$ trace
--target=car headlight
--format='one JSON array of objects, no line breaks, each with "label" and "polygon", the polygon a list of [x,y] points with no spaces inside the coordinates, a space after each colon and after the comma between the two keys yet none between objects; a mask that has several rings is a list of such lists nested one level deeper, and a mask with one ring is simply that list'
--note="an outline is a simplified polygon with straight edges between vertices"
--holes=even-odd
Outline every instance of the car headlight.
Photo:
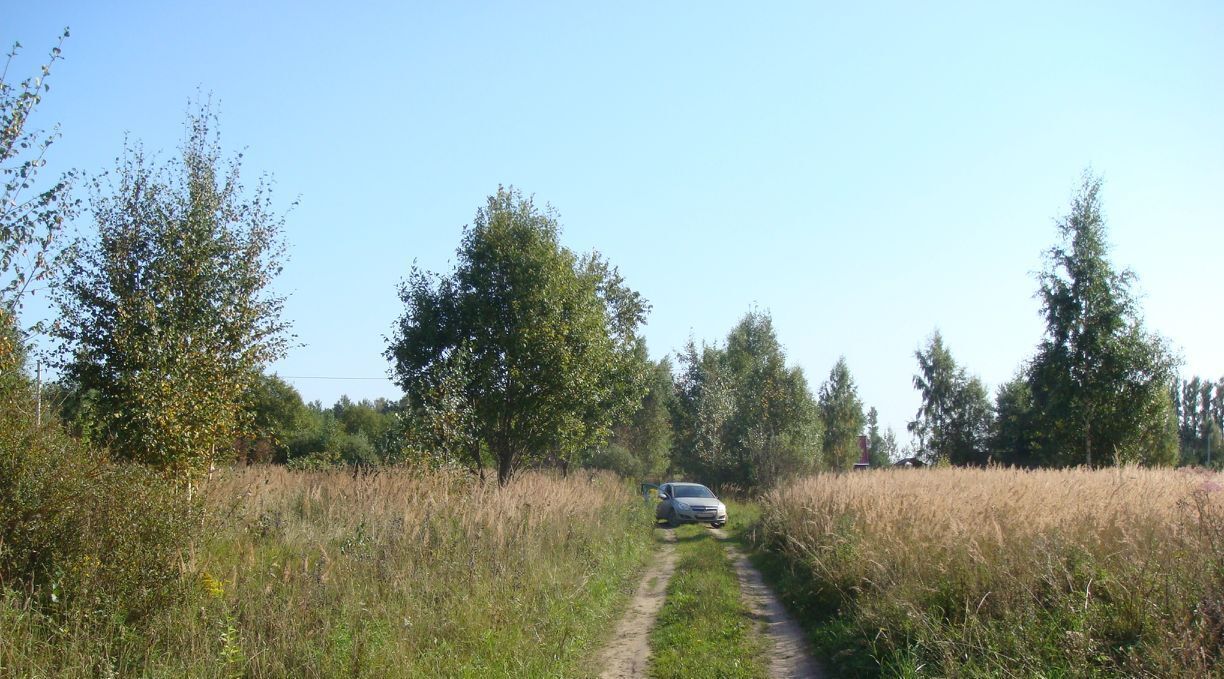
[{"label": "car headlight", "polygon": [[720,502],[718,505],[718,512],[721,514],[726,514],[726,508],[725,504]]},{"label": "car headlight", "polygon": [[690,509],[689,505],[685,503],[677,500],[674,504],[677,509],[684,511],[689,511]]}]

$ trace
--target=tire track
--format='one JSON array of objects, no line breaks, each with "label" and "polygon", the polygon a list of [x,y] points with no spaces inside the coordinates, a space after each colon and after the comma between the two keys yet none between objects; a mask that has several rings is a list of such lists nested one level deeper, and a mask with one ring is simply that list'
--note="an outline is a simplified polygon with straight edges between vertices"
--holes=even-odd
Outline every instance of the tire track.
[{"label": "tire track", "polygon": [[753,616],[764,623],[764,633],[771,643],[769,675],[775,679],[821,679],[826,675],[811,653],[804,632],[795,620],[790,616],[774,593],[765,583],[760,573],[742,552],[727,540],[727,535],[722,529],[712,529],[712,533],[722,541],[735,568],[740,583],[741,595]]},{"label": "tire track", "polygon": [[601,679],[633,679],[646,677],[650,654],[649,635],[664,601],[667,586],[675,569],[676,557],[674,544],[676,540],[673,530],[664,530],[663,537],[665,541],[654,560],[643,575],[630,606],[620,621],[612,639],[600,655]]}]

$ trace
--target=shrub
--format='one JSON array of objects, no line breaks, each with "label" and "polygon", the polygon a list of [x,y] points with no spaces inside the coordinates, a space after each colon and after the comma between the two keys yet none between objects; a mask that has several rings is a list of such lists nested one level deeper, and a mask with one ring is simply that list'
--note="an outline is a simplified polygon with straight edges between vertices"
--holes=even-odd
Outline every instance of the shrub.
[{"label": "shrub", "polygon": [[63,613],[112,616],[129,621],[139,620],[176,595],[178,588],[178,555],[188,540],[190,523],[185,496],[175,487],[142,466],[110,464],[102,455],[89,451],[66,435],[56,422],[39,425],[33,416],[29,385],[10,369],[0,390],[0,587],[22,592],[41,607]]},{"label": "shrub", "polygon": [[614,443],[602,447],[592,449],[586,453],[587,459],[583,461],[583,466],[590,468],[612,471],[623,477],[634,479],[642,478],[646,473],[645,465],[626,448]]},{"label": "shrub", "polygon": [[324,471],[343,466],[343,459],[337,451],[321,450],[290,459],[287,464],[288,469],[296,471]]}]

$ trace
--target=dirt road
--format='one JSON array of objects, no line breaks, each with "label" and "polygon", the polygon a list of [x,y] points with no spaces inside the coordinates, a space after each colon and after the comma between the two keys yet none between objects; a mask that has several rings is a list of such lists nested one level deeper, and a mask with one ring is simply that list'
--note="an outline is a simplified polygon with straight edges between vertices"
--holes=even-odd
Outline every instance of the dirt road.
[{"label": "dirt road", "polygon": [[633,600],[619,624],[612,640],[601,655],[599,666],[605,668],[600,675],[601,679],[625,679],[646,677],[650,653],[649,634],[665,599],[666,587],[675,569],[676,559],[674,544],[676,539],[672,530],[662,530],[662,534],[667,543],[662,546],[659,553],[643,575]]},{"label": "dirt road", "polygon": [[[672,530],[660,530],[665,543],[642,577],[633,600],[618,626],[612,640],[601,654],[598,666],[603,668],[600,679],[635,679],[646,678],[650,655],[649,635],[665,599],[666,589],[676,567],[675,536]],[[826,676],[811,654],[804,633],[763,580],[761,575],[742,553],[729,542],[725,531],[714,529],[710,532],[721,541],[736,569],[742,596],[751,614],[764,623],[763,631],[770,645],[770,676],[775,679],[820,679]]]}]

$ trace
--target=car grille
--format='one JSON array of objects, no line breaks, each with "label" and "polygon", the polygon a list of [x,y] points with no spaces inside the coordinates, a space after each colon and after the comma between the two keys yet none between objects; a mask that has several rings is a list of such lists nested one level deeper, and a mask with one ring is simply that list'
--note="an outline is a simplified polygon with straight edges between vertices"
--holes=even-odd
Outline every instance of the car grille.
[{"label": "car grille", "polygon": [[711,512],[717,508],[713,506],[708,506],[690,505],[691,510],[695,512]]}]

